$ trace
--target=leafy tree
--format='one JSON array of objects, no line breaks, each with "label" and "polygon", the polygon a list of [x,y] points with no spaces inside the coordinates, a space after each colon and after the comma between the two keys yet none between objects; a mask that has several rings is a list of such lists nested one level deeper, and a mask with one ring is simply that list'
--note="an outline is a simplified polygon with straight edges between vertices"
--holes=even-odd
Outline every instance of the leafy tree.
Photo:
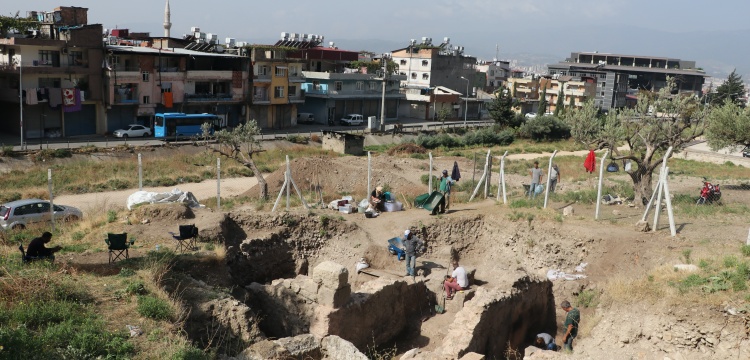
[{"label": "leafy tree", "polygon": [[[254,162],[253,155],[262,152],[260,141],[255,137],[262,133],[255,120],[252,120],[248,122],[240,125],[231,130],[223,129],[214,133],[219,147],[211,147],[211,149],[221,154],[237,161],[251,170],[257,179],[260,186],[260,196],[263,200],[268,199],[268,186],[266,181]],[[207,139],[210,135],[211,125],[207,123],[202,125],[202,136]],[[209,146],[207,141],[205,146]]]},{"label": "leafy tree", "polygon": [[437,115],[437,120],[443,123],[449,118],[452,113],[450,109],[445,107],[443,107],[437,112],[436,117]]},{"label": "leafy tree", "polygon": [[[628,173],[633,181],[636,199],[648,199],[652,193],[652,176],[654,171],[662,162],[664,152],[671,146],[676,152],[683,145],[703,135],[705,129],[708,110],[700,105],[700,100],[690,94],[671,95],[671,91],[676,85],[674,79],[669,78],[666,86],[657,93],[641,91],[638,96],[638,103],[634,109],[612,110],[605,116],[599,116],[595,105],[590,101],[581,109],[573,110],[567,114],[566,120],[571,127],[572,138],[592,148],[609,147],[613,155],[612,160],[631,160],[636,166]],[[627,145],[627,148],[619,149],[619,145]]]},{"label": "leafy tree", "polygon": [[519,128],[519,134],[523,136],[537,141],[566,139],[570,137],[570,125],[554,116],[537,116],[537,117],[529,119]]},{"label": "leafy tree", "polygon": [[724,83],[717,87],[716,92],[711,99],[711,103],[715,105],[721,105],[725,100],[729,99],[733,102],[738,102],[740,98],[745,95],[745,90],[741,75],[736,74],[736,70],[733,70],[729,75],[727,79]]},{"label": "leafy tree", "polygon": [[35,29],[39,29],[39,23],[37,20],[30,18],[21,18],[18,11],[16,14],[12,17],[0,15],[0,36],[5,36],[9,30],[15,30],[21,32],[28,30]]},{"label": "leafy tree", "polygon": [[545,87],[540,97],[538,110],[537,111],[537,116],[540,117],[544,116],[546,113],[547,102],[546,97],[546,87]]},{"label": "leafy tree", "polygon": [[503,127],[513,126],[515,117],[515,113],[512,109],[514,105],[514,100],[507,88],[503,87],[496,92],[496,97],[488,106],[488,110],[491,118],[495,120],[497,124]]},{"label": "leafy tree", "polygon": [[564,96],[562,86],[558,94],[556,103],[556,107],[554,113],[555,118],[560,116],[560,115],[564,114]]},{"label": "leafy tree", "polygon": [[714,150],[730,147],[736,149],[739,145],[750,146],[750,110],[744,109],[730,99],[725,99],[724,103],[718,107],[714,107],[708,117],[708,122],[706,130],[706,139],[710,147]]},{"label": "leafy tree", "polygon": [[570,110],[574,109],[575,107],[575,97],[573,96],[571,96],[569,101],[569,105],[568,106]]}]

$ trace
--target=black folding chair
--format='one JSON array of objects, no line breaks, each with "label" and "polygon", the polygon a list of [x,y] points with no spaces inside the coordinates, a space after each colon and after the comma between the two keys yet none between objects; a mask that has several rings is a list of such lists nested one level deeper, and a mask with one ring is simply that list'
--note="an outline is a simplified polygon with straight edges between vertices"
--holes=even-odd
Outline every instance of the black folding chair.
[{"label": "black folding chair", "polygon": [[134,239],[128,242],[127,233],[118,234],[108,233],[105,242],[107,243],[109,252],[109,262],[110,264],[118,260],[128,259],[129,255],[128,251],[130,246],[134,243]]},{"label": "black folding chair", "polygon": [[195,240],[198,234],[198,228],[194,224],[190,225],[179,225],[179,233],[169,232],[172,236],[177,242],[176,250],[179,252],[189,251],[194,249],[196,246]]}]

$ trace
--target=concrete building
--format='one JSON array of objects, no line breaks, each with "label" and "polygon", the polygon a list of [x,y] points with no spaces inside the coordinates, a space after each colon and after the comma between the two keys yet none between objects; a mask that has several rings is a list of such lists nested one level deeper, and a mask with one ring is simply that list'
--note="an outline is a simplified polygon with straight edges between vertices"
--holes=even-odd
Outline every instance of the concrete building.
[{"label": "concrete building", "polygon": [[484,84],[483,88],[485,92],[491,93],[503,86],[509,77],[511,77],[511,71],[509,61],[492,60],[494,61],[479,61],[476,66],[476,69],[479,74],[479,76],[484,78]]},{"label": "concrete building", "polygon": [[28,16],[38,21],[40,26],[38,30],[21,33],[1,34],[0,43],[0,111],[3,115],[2,131],[28,138],[71,136],[101,133],[105,131],[101,65],[104,53],[101,39],[103,31],[101,24],[88,24],[87,8],[73,7],[59,7],[51,11],[29,11]]},{"label": "concrete building", "polygon": [[557,105],[557,100],[559,96],[563,96],[563,102],[566,109],[571,106],[579,108],[589,99],[595,98],[596,92],[596,84],[591,79],[584,79],[567,76],[554,75],[546,77],[531,76],[523,78],[512,78],[508,79],[508,83],[512,96],[519,100],[519,106],[517,110],[520,113],[537,113],[542,95],[543,93],[547,103],[545,113],[554,113]]},{"label": "concrete building", "polygon": [[296,125],[297,107],[305,102],[305,94],[302,88],[304,77],[302,72],[304,63],[301,53],[297,50],[280,44],[276,45],[255,45],[251,47],[250,56],[253,65],[252,90],[252,99],[251,118],[256,120],[261,128],[276,129],[288,128]]},{"label": "concrete building", "polygon": [[[398,67],[398,74],[407,77],[401,83],[403,92],[406,96],[406,101],[399,112],[404,115],[414,118],[423,119],[434,119],[436,113],[434,97],[425,97],[438,86],[444,87],[462,93],[463,97],[460,102],[451,103],[453,119],[462,119],[465,112],[464,105],[469,97],[468,118],[475,119],[479,117],[482,102],[469,98],[477,84],[477,61],[475,57],[465,55],[463,47],[450,44],[450,39],[446,37],[440,45],[433,45],[431,38],[423,37],[420,43],[412,40],[410,46],[392,51],[392,58]],[[483,82],[479,81],[479,86],[484,86]]]},{"label": "concrete building", "polygon": [[373,116],[380,119],[383,101],[383,82],[386,81],[385,102],[385,121],[394,120],[399,117],[399,106],[405,97],[400,91],[400,83],[406,77],[390,73],[384,81],[381,65],[382,59],[352,51],[339,49],[331,42],[328,47],[321,46],[322,38],[316,43],[314,42],[301,51],[306,61],[304,75],[305,104],[301,106],[304,112],[314,113],[317,123],[324,124],[337,121],[348,114],[361,114],[366,118]]},{"label": "concrete building", "polygon": [[137,123],[150,126],[154,114],[162,112],[213,113],[223,118],[225,125],[232,126],[246,120],[249,113],[250,65],[249,59],[236,44],[229,44],[229,38],[226,45],[219,45],[215,35],[207,37],[195,27],[196,32],[185,39],[134,37],[125,29],[112,30],[113,35],[107,36],[107,57],[105,65],[105,101],[107,108],[106,131],[112,131],[131,123]]},{"label": "concrete building", "polygon": [[597,85],[595,102],[603,110],[626,107],[627,103],[626,95],[636,93],[640,90],[658,91],[666,85],[667,77],[674,77],[677,81],[678,88],[674,91],[681,93],[693,93],[700,96],[705,74],[703,70],[697,67],[695,61],[687,61],[674,58],[602,53],[594,52],[575,52],[563,62],[548,65],[548,71],[550,75],[572,76],[580,78],[586,81],[594,81]]}]

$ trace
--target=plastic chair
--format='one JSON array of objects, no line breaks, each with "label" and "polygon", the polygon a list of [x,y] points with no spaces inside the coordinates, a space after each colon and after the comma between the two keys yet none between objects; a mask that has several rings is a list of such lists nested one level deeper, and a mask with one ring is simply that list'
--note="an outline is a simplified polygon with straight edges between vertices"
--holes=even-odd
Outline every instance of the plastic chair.
[{"label": "plastic chair", "polygon": [[110,264],[118,260],[129,259],[129,255],[128,251],[130,246],[134,243],[134,239],[128,242],[127,233],[118,234],[108,233],[105,242],[107,243],[109,252],[109,262]]},{"label": "plastic chair", "polygon": [[176,250],[179,252],[189,251],[194,249],[196,246],[195,240],[198,234],[198,228],[193,224],[189,225],[179,225],[179,233],[169,232],[172,236],[177,242]]}]

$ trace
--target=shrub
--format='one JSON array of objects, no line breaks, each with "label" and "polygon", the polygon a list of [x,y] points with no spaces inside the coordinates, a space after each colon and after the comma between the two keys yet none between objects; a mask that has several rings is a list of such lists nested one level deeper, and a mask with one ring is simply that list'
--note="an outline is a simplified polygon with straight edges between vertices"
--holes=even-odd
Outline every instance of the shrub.
[{"label": "shrub", "polygon": [[6,193],[0,194],[0,203],[4,203],[19,200],[22,198],[22,194],[17,192],[8,192],[10,193]]},{"label": "shrub", "polygon": [[14,155],[13,145],[6,145],[2,144],[4,145],[0,146],[0,157],[9,157]]},{"label": "shrub", "polygon": [[[420,178],[422,184],[424,185],[428,185],[429,183],[429,174],[422,174]],[[435,186],[435,184],[439,184],[440,179],[439,178],[438,176],[433,175],[433,186]]]},{"label": "shrub", "polygon": [[599,300],[599,293],[591,289],[587,289],[580,292],[577,297],[577,302],[579,306],[587,308],[594,307],[598,306]]},{"label": "shrub", "polygon": [[174,313],[169,303],[161,299],[151,295],[138,296],[137,309],[138,313],[143,316],[149,318],[156,320],[172,320]]},{"label": "shrub", "polygon": [[107,213],[107,222],[110,223],[111,223],[117,220],[117,212],[114,210],[108,210]]},{"label": "shrub", "polygon": [[465,146],[482,145],[487,146],[500,145],[508,145],[512,143],[514,139],[513,131],[507,130],[499,132],[492,128],[488,128],[466,133],[462,139]]},{"label": "shrub", "polygon": [[320,143],[322,142],[319,135],[315,134],[312,134],[310,138],[311,141],[313,142]]},{"label": "shrub", "polygon": [[519,129],[520,135],[537,141],[566,139],[570,137],[570,127],[563,121],[553,116],[539,116],[527,120]]},{"label": "shrub", "polygon": [[181,348],[170,357],[171,360],[207,360],[211,357],[203,351],[191,346]]},{"label": "shrub", "polygon": [[459,139],[456,138],[447,134],[430,135],[420,134],[416,140],[416,144],[427,149],[434,149],[439,147],[443,147],[448,148],[461,146],[462,145]]},{"label": "shrub", "polygon": [[[125,290],[126,293],[132,295],[146,295],[148,292],[143,281],[139,280],[138,280],[128,284]],[[139,300],[139,312],[140,310],[140,298]]]}]

